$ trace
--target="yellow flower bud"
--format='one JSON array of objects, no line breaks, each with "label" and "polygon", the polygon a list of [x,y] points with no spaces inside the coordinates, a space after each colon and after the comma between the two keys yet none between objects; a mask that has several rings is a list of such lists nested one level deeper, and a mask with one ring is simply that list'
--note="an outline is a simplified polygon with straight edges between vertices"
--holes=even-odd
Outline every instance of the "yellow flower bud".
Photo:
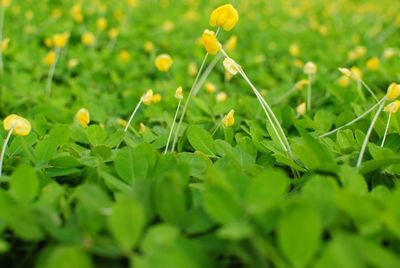
[{"label": "yellow flower bud", "polygon": [[82,108],[76,113],[75,118],[76,122],[81,126],[86,128],[90,122],[90,115],[88,110],[84,108]]},{"label": "yellow flower bud", "polygon": [[79,61],[77,59],[73,58],[74,59],[70,59],[67,64],[67,67],[70,69],[72,69],[76,67],[79,63]]},{"label": "yellow flower bud", "polygon": [[111,28],[108,33],[108,35],[110,39],[114,39],[118,36],[119,32],[118,29],[114,28]]},{"label": "yellow flower bud", "polygon": [[298,57],[300,54],[300,49],[298,45],[296,44],[291,44],[289,48],[289,52],[291,56],[296,57]]},{"label": "yellow flower bud", "polygon": [[340,85],[338,86],[344,87],[348,87],[350,83],[350,78],[347,76],[344,75],[340,77],[337,82]]},{"label": "yellow flower bud", "polygon": [[237,74],[239,70],[238,71],[238,66],[235,61],[229,58],[225,58],[223,62],[224,67],[226,71],[230,73],[231,75],[235,75]]},{"label": "yellow flower bud", "polygon": [[390,101],[393,101],[400,96],[400,85],[395,83],[391,83],[393,84],[390,84],[387,90],[386,99]]},{"label": "yellow flower bud", "polygon": [[153,90],[149,89],[141,98],[141,101],[146,105],[150,105],[152,103],[153,99]]},{"label": "yellow flower bud", "polygon": [[197,64],[194,62],[190,62],[188,66],[188,72],[190,76],[196,76],[196,75],[198,72]]},{"label": "yellow flower bud", "polygon": [[296,112],[300,115],[304,115],[306,112],[306,103],[304,102],[300,104],[296,107]]},{"label": "yellow flower bud", "polygon": [[48,37],[46,38],[45,38],[43,42],[44,42],[45,46],[49,48],[53,46],[53,39]]},{"label": "yellow flower bud", "polygon": [[139,125],[139,133],[143,135],[144,134],[146,130],[146,126],[141,122]]},{"label": "yellow flower bud", "polygon": [[174,97],[180,100],[184,99],[183,98],[183,90],[181,86],[180,86],[176,89],[175,94],[174,96],[176,96]]},{"label": "yellow flower bud", "polygon": [[400,101],[396,100],[392,102],[384,107],[384,111],[387,112],[394,114],[397,113],[397,112],[400,107]]},{"label": "yellow flower bud", "polygon": [[351,78],[356,81],[361,80],[362,78],[362,72],[360,68],[353,66],[355,67],[351,67],[350,72],[351,70],[352,74]]},{"label": "yellow flower bud", "polygon": [[209,82],[208,81],[205,85],[205,89],[207,93],[211,93],[210,94],[215,92],[216,91],[216,87],[213,83]]},{"label": "yellow flower bud", "polygon": [[123,127],[126,127],[127,123],[127,121],[121,118],[117,118],[116,121],[117,124]]},{"label": "yellow flower bud", "polygon": [[154,46],[153,42],[149,41],[146,41],[144,44],[144,50],[149,53],[154,50]]},{"label": "yellow flower bud", "polygon": [[167,54],[161,54],[157,56],[155,60],[155,65],[158,70],[162,72],[167,72],[170,68],[172,66],[173,62],[172,58]]},{"label": "yellow flower bud", "polygon": [[118,56],[120,61],[123,62],[128,62],[130,59],[130,53],[126,50],[122,50],[120,51]]},{"label": "yellow flower bud", "polygon": [[315,63],[308,61],[310,62],[307,62],[304,66],[303,70],[305,74],[310,75],[314,75],[317,71],[317,67]]},{"label": "yellow flower bud", "polygon": [[237,37],[238,36],[235,35],[231,36],[225,44],[225,49],[227,52],[231,52],[234,51],[237,45]]},{"label": "yellow flower bud", "polygon": [[389,59],[395,56],[396,56],[397,52],[396,49],[392,48],[388,48],[384,51],[383,55],[385,59]]},{"label": "yellow flower bud", "polygon": [[93,33],[89,32],[87,32],[82,35],[81,40],[84,45],[90,46],[94,45],[95,41],[95,37],[94,37]]},{"label": "yellow flower bud", "polygon": [[26,136],[30,133],[31,129],[31,125],[29,121],[26,119],[15,114],[11,114],[4,119],[3,123],[4,129],[7,131],[11,131],[9,130],[13,129],[13,134],[19,136]]},{"label": "yellow flower bud", "polygon": [[217,94],[216,97],[216,101],[219,102],[224,102],[226,101],[228,97],[226,93],[225,92],[221,92]]},{"label": "yellow flower bud", "polygon": [[213,26],[223,27],[224,30],[229,31],[236,25],[239,19],[239,16],[237,11],[231,4],[227,4],[219,7],[214,10],[211,14],[209,22],[210,25]]},{"label": "yellow flower bud", "polygon": [[301,91],[306,86],[309,84],[309,81],[304,79],[303,80],[299,80],[298,83],[297,81],[294,87],[296,91]]},{"label": "yellow flower bud", "polygon": [[218,53],[220,50],[221,46],[216,37],[215,33],[212,31],[206,29],[203,34],[202,37],[202,41],[205,48],[210,55],[214,55]]},{"label": "yellow flower bud", "polygon": [[223,118],[222,123],[223,121],[223,126],[225,127],[229,127],[233,125],[234,125],[235,120],[234,117],[234,110],[232,110],[234,109],[230,110],[228,114]]},{"label": "yellow flower bud", "polygon": [[57,55],[55,51],[52,51],[48,52],[46,56],[45,56],[43,60],[44,64],[48,65],[52,65],[55,61],[57,57]]},{"label": "yellow flower bud", "polygon": [[159,103],[160,102],[162,98],[160,94],[157,94],[153,95],[151,102],[154,103]]},{"label": "yellow flower bud", "polygon": [[380,63],[380,60],[376,57],[372,57],[374,58],[370,58],[367,62],[366,65],[368,69],[372,71],[376,71],[379,67]]},{"label": "yellow flower bud", "polygon": [[7,50],[9,46],[10,38],[5,38],[0,44],[0,52],[3,52]]},{"label": "yellow flower bud", "polygon": [[97,27],[98,30],[100,31],[104,31],[107,27],[108,24],[106,19],[104,18],[99,18],[96,23]]},{"label": "yellow flower bud", "polygon": [[53,43],[55,47],[60,48],[65,47],[65,46],[67,42],[69,37],[69,33],[67,32],[65,32],[61,34],[57,34],[53,36]]}]

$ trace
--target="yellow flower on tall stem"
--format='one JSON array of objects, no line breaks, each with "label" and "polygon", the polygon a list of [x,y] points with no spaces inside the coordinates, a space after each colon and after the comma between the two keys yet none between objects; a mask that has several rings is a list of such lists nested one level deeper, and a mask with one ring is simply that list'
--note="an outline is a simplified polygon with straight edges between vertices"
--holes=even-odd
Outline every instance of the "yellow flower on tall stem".
[{"label": "yellow flower on tall stem", "polygon": [[226,4],[219,7],[214,10],[211,14],[209,22],[210,26],[215,26],[222,27],[225,31],[229,31],[232,30],[237,23],[239,19],[239,15],[236,9],[230,4]]},{"label": "yellow flower on tall stem", "polygon": [[31,126],[30,122],[26,119],[22,117],[15,114],[11,114],[4,119],[3,124],[4,129],[8,132],[8,133],[2,147],[2,149],[0,157],[0,177],[2,174],[2,170],[5,153],[7,146],[12,134],[16,135],[17,136],[28,136],[31,131]]},{"label": "yellow flower on tall stem", "polygon": [[178,103],[174,117],[172,122],[171,129],[169,133],[166,145],[164,152],[164,154],[166,154],[168,150],[172,135],[176,121],[180,108],[182,100],[183,100],[183,91],[182,87],[178,87],[175,92],[175,97],[178,101]]},{"label": "yellow flower on tall stem", "polygon": [[170,55],[166,54],[161,54],[157,56],[155,60],[155,65],[157,69],[161,72],[168,72],[171,67],[173,63],[173,61]]},{"label": "yellow flower on tall stem", "polygon": [[384,107],[384,111],[387,112],[388,112],[388,119],[386,125],[385,130],[381,144],[381,147],[383,147],[385,142],[386,138],[389,128],[392,114],[396,114],[397,113],[399,108],[400,108],[400,101],[396,100]]}]

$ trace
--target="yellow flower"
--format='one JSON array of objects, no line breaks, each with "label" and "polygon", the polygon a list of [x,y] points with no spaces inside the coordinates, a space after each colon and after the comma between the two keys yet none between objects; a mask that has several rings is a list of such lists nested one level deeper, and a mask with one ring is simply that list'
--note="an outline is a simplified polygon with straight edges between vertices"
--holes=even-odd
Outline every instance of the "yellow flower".
[{"label": "yellow flower", "polygon": [[114,39],[118,36],[119,32],[118,29],[114,28],[111,28],[108,33],[108,35],[110,39]]},{"label": "yellow flower", "polygon": [[203,32],[202,39],[202,41],[205,48],[210,55],[214,55],[218,53],[221,47],[220,43],[218,41],[214,32],[207,29]]},{"label": "yellow flower", "polygon": [[88,32],[87,32],[82,35],[81,40],[84,45],[91,46],[95,43],[95,38],[93,34],[94,33]]},{"label": "yellow flower", "polygon": [[389,59],[395,56],[396,56],[397,52],[396,49],[392,48],[388,48],[384,51],[383,55],[385,59]]},{"label": "yellow flower", "polygon": [[9,46],[10,38],[5,38],[0,44],[0,52],[3,52],[7,50]]},{"label": "yellow flower", "polygon": [[139,133],[143,135],[145,133],[146,127],[142,122],[139,124]]},{"label": "yellow flower", "polygon": [[126,1],[128,5],[132,7],[136,7],[138,3],[138,0],[128,0]]},{"label": "yellow flower", "polygon": [[227,4],[219,7],[214,10],[211,14],[209,22],[210,25],[213,26],[223,27],[224,30],[229,31],[236,25],[239,19],[239,16],[237,11],[231,4]]},{"label": "yellow flower", "polygon": [[393,114],[397,113],[397,112],[400,107],[400,101],[396,100],[392,102],[391,103],[384,107],[384,111],[389,112]]},{"label": "yellow flower", "polygon": [[43,62],[47,65],[52,65],[55,61],[57,57],[57,55],[55,51],[50,51],[50,53],[49,51],[45,57],[44,56]]},{"label": "yellow flower", "polygon": [[216,87],[213,83],[209,82],[208,81],[205,85],[205,89],[207,93],[211,93],[210,94],[215,92],[216,91]]},{"label": "yellow flower", "polygon": [[175,94],[174,96],[176,96],[174,97],[180,100],[184,99],[183,98],[183,90],[181,86],[180,86],[176,89]]},{"label": "yellow flower", "polygon": [[76,4],[71,8],[70,13],[74,20],[78,23],[82,23],[83,19],[82,11],[81,6],[80,4]]},{"label": "yellow flower", "polygon": [[53,39],[48,37],[46,37],[43,42],[44,42],[45,46],[49,48],[53,46]]},{"label": "yellow flower", "polygon": [[15,114],[11,114],[4,119],[3,123],[4,129],[7,131],[11,131],[9,130],[13,129],[13,134],[19,136],[26,136],[30,133],[31,129],[31,125],[29,121],[26,119]]},{"label": "yellow flower", "polygon": [[129,61],[130,57],[130,53],[126,50],[122,50],[120,51],[118,56],[120,61],[122,62],[126,62]]},{"label": "yellow flower", "polygon": [[306,103],[304,102],[300,104],[296,107],[296,112],[300,115],[304,115],[306,112]]},{"label": "yellow flower", "polygon": [[231,36],[225,44],[226,45],[224,45],[227,52],[231,52],[234,51],[237,45],[237,37],[238,36],[234,35],[232,36]]},{"label": "yellow flower", "polygon": [[198,72],[197,64],[194,62],[190,62],[188,66],[188,72],[190,76],[195,76]]},{"label": "yellow flower", "polygon": [[390,84],[387,90],[386,99],[390,101],[393,101],[400,96],[400,85],[395,83],[391,83],[393,84]]},{"label": "yellow flower", "polygon": [[234,125],[235,120],[234,117],[234,110],[232,110],[234,109],[230,110],[228,114],[223,118],[222,123],[223,121],[223,126],[225,127],[229,127],[233,125]]},{"label": "yellow flower", "polygon": [[298,83],[297,81],[294,87],[296,91],[300,91],[306,86],[309,84],[309,81],[304,79],[303,80],[299,80]]},{"label": "yellow flower", "polygon": [[154,46],[153,42],[149,41],[146,41],[144,44],[144,50],[149,53],[154,50]]},{"label": "yellow flower", "polygon": [[76,122],[83,127],[87,127],[90,122],[90,115],[88,110],[84,108],[82,108],[76,113],[75,118]]},{"label": "yellow flower", "polygon": [[363,46],[357,46],[354,51],[355,51],[356,54],[358,58],[360,58],[364,56],[365,56],[366,52],[367,54],[367,49]]},{"label": "yellow flower", "polygon": [[296,44],[291,44],[289,48],[289,52],[291,56],[296,57],[298,57],[300,54],[300,49],[298,45]]},{"label": "yellow flower", "polygon": [[65,47],[66,43],[68,42],[69,34],[68,32],[64,32],[64,33],[54,35],[53,38],[53,43],[55,47],[60,48]]},{"label": "yellow flower", "polygon": [[353,80],[361,80],[362,78],[362,73],[361,69],[355,66],[353,67],[351,67],[352,76]]},{"label": "yellow flower", "polygon": [[6,8],[10,6],[11,2],[11,0],[1,0],[1,6],[4,8]]},{"label": "yellow flower", "polygon": [[161,54],[157,56],[155,60],[155,65],[158,70],[162,72],[167,72],[170,68],[173,63],[173,61],[171,57],[167,54]]},{"label": "yellow flower", "polygon": [[372,71],[376,71],[379,67],[380,63],[379,59],[376,57],[372,57],[374,58],[371,58],[367,61],[366,65],[368,69]]},{"label": "yellow flower", "polygon": [[238,67],[235,61],[229,58],[225,58],[223,62],[224,67],[227,72],[229,72],[231,75],[235,75],[239,72]]},{"label": "yellow flower", "polygon": [[150,105],[152,103],[153,99],[153,90],[149,89],[141,98],[141,101],[146,105]]},{"label": "yellow flower", "polygon": [[350,78],[347,76],[343,75],[338,79],[337,83],[338,81],[339,86],[344,87],[348,87],[350,83]]},{"label": "yellow flower", "polygon": [[98,30],[100,31],[104,31],[107,27],[108,24],[106,19],[104,18],[99,18],[96,23],[97,27]]},{"label": "yellow flower", "polygon": [[216,101],[219,102],[224,102],[226,101],[228,97],[226,93],[225,92],[221,92],[217,94],[216,97]]},{"label": "yellow flower", "polygon": [[79,63],[79,61],[77,59],[73,58],[74,59],[70,59],[67,64],[67,67],[70,69],[72,69],[76,67]]},{"label": "yellow flower", "polygon": [[312,75],[316,73],[317,72],[317,68],[316,64],[310,61],[305,64],[303,69],[304,73],[308,75]]},{"label": "yellow flower", "polygon": [[162,98],[160,94],[154,94],[151,101],[153,103],[159,103],[160,102]]}]

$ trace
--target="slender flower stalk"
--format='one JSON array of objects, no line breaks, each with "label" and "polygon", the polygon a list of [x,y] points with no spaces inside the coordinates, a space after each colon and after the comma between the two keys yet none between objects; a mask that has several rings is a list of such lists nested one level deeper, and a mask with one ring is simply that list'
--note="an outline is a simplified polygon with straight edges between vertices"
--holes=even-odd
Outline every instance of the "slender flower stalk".
[{"label": "slender flower stalk", "polygon": [[374,116],[372,120],[370,125],[363,142],[359,155],[357,162],[356,167],[360,167],[362,163],[363,158],[366,148],[368,144],[369,138],[372,132],[374,126],[381,112],[384,107],[385,102],[382,102],[379,106],[379,107]]},{"label": "slender flower stalk", "polygon": [[2,174],[2,170],[3,164],[5,153],[7,146],[8,143],[14,130],[12,127],[8,132],[7,136],[2,147],[2,149],[0,159],[0,177]]},{"label": "slender flower stalk", "polygon": [[46,88],[45,92],[48,96],[49,95],[51,94],[51,90],[53,78],[55,71],[56,65],[58,61],[58,59],[60,55],[60,48],[56,48],[55,52],[56,54],[55,60],[54,61],[51,65],[49,71],[46,84]]},{"label": "slender flower stalk", "polygon": [[307,62],[304,66],[304,70],[303,68],[304,73],[308,76],[308,80],[307,97],[307,110],[311,110],[311,106],[312,90],[312,80],[317,71],[317,67],[315,63],[311,62]]},{"label": "slender flower stalk", "polygon": [[381,147],[383,147],[386,139],[390,123],[391,119],[391,117],[392,113],[390,111],[389,113],[387,123],[385,129],[384,135],[382,140],[380,148]]},{"label": "slender flower stalk", "polygon": [[311,80],[312,78],[311,74],[308,74],[308,81],[309,81],[307,89],[307,110],[310,110],[311,109],[311,105],[312,89],[312,84]]},{"label": "slender flower stalk", "polygon": [[226,52],[221,48],[221,51],[224,56],[233,64],[238,72],[248,84],[251,88],[259,101],[266,115],[269,122],[270,122],[271,126],[281,145],[284,150],[284,151],[291,152],[290,146],[286,136],[279,122],[274,113],[269,105],[262,96],[257,89],[250,80],[240,65],[237,64],[234,60],[230,58]]},{"label": "slender flower stalk", "polygon": [[124,132],[127,132],[130,125],[134,117],[134,116],[140,107],[142,103],[142,99],[140,99],[140,100],[136,106],[129,119],[124,129]]},{"label": "slender flower stalk", "polygon": [[325,133],[319,136],[319,138],[325,137],[335,133],[340,130],[351,125],[355,123],[363,118],[371,112],[377,107],[383,103],[385,102],[385,98],[382,98],[380,101],[371,107],[366,111],[351,121],[335,129]]},{"label": "slender flower stalk", "polygon": [[[5,13],[5,10],[7,7],[1,3],[0,4],[0,44],[2,44],[3,40],[3,29]],[[4,70],[3,56],[2,49],[0,49],[0,74],[2,74]]]},{"label": "slender flower stalk", "polygon": [[176,97],[179,101],[176,110],[173,120],[170,132],[168,138],[164,153],[165,154],[167,153],[170,142],[174,128],[175,124],[180,108],[182,100],[183,100],[182,87],[178,87],[175,93],[175,99]]}]

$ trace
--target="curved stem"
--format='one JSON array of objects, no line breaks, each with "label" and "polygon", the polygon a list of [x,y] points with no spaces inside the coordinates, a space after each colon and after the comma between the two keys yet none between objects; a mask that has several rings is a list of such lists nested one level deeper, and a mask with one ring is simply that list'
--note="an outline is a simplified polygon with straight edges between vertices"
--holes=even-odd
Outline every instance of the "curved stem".
[{"label": "curved stem", "polygon": [[360,82],[367,90],[378,103],[379,100],[378,99],[369,86],[361,79],[359,80]]},{"label": "curved stem", "polygon": [[0,158],[0,175],[1,177],[2,173],[3,164],[5,153],[7,146],[7,145],[14,130],[15,129],[11,128],[8,133],[6,139],[3,144]]},{"label": "curved stem", "polygon": [[325,133],[319,136],[319,138],[320,138],[331,135],[332,134],[348,126],[349,126],[358,121],[364,117],[372,111],[379,105],[386,100],[384,99],[386,98],[382,98],[379,102],[374,105],[362,114],[356,118],[349,122],[344,125],[341,126],[335,129]]},{"label": "curved stem", "polygon": [[172,124],[170,132],[168,138],[164,153],[165,154],[167,153],[169,145],[172,135],[176,120],[178,115],[182,100],[180,99],[178,103],[174,118]]},{"label": "curved stem", "polygon": [[128,121],[126,126],[125,127],[124,132],[128,132],[127,131],[131,123],[133,118],[140,106],[142,102],[142,99],[140,99],[139,103],[138,103],[130,117]]},{"label": "curved stem", "polygon": [[56,66],[59,56],[60,52],[60,48],[57,48],[56,51],[56,57],[53,63],[50,68],[47,80],[46,87],[46,91],[45,91],[47,95],[50,95],[51,93],[51,88],[54,74]]},{"label": "curved stem", "polygon": [[361,148],[360,153],[358,158],[356,167],[360,167],[362,162],[363,158],[368,142],[370,136],[372,132],[374,126],[378,118],[378,117],[382,110],[384,106],[385,102],[382,102],[379,107],[375,114],[373,119],[372,120],[368,130],[365,137]]},{"label": "curved stem", "polygon": [[387,123],[385,129],[384,135],[382,140],[381,147],[383,147],[385,142],[389,127],[391,119],[391,117],[392,113],[390,111],[389,113]]}]

